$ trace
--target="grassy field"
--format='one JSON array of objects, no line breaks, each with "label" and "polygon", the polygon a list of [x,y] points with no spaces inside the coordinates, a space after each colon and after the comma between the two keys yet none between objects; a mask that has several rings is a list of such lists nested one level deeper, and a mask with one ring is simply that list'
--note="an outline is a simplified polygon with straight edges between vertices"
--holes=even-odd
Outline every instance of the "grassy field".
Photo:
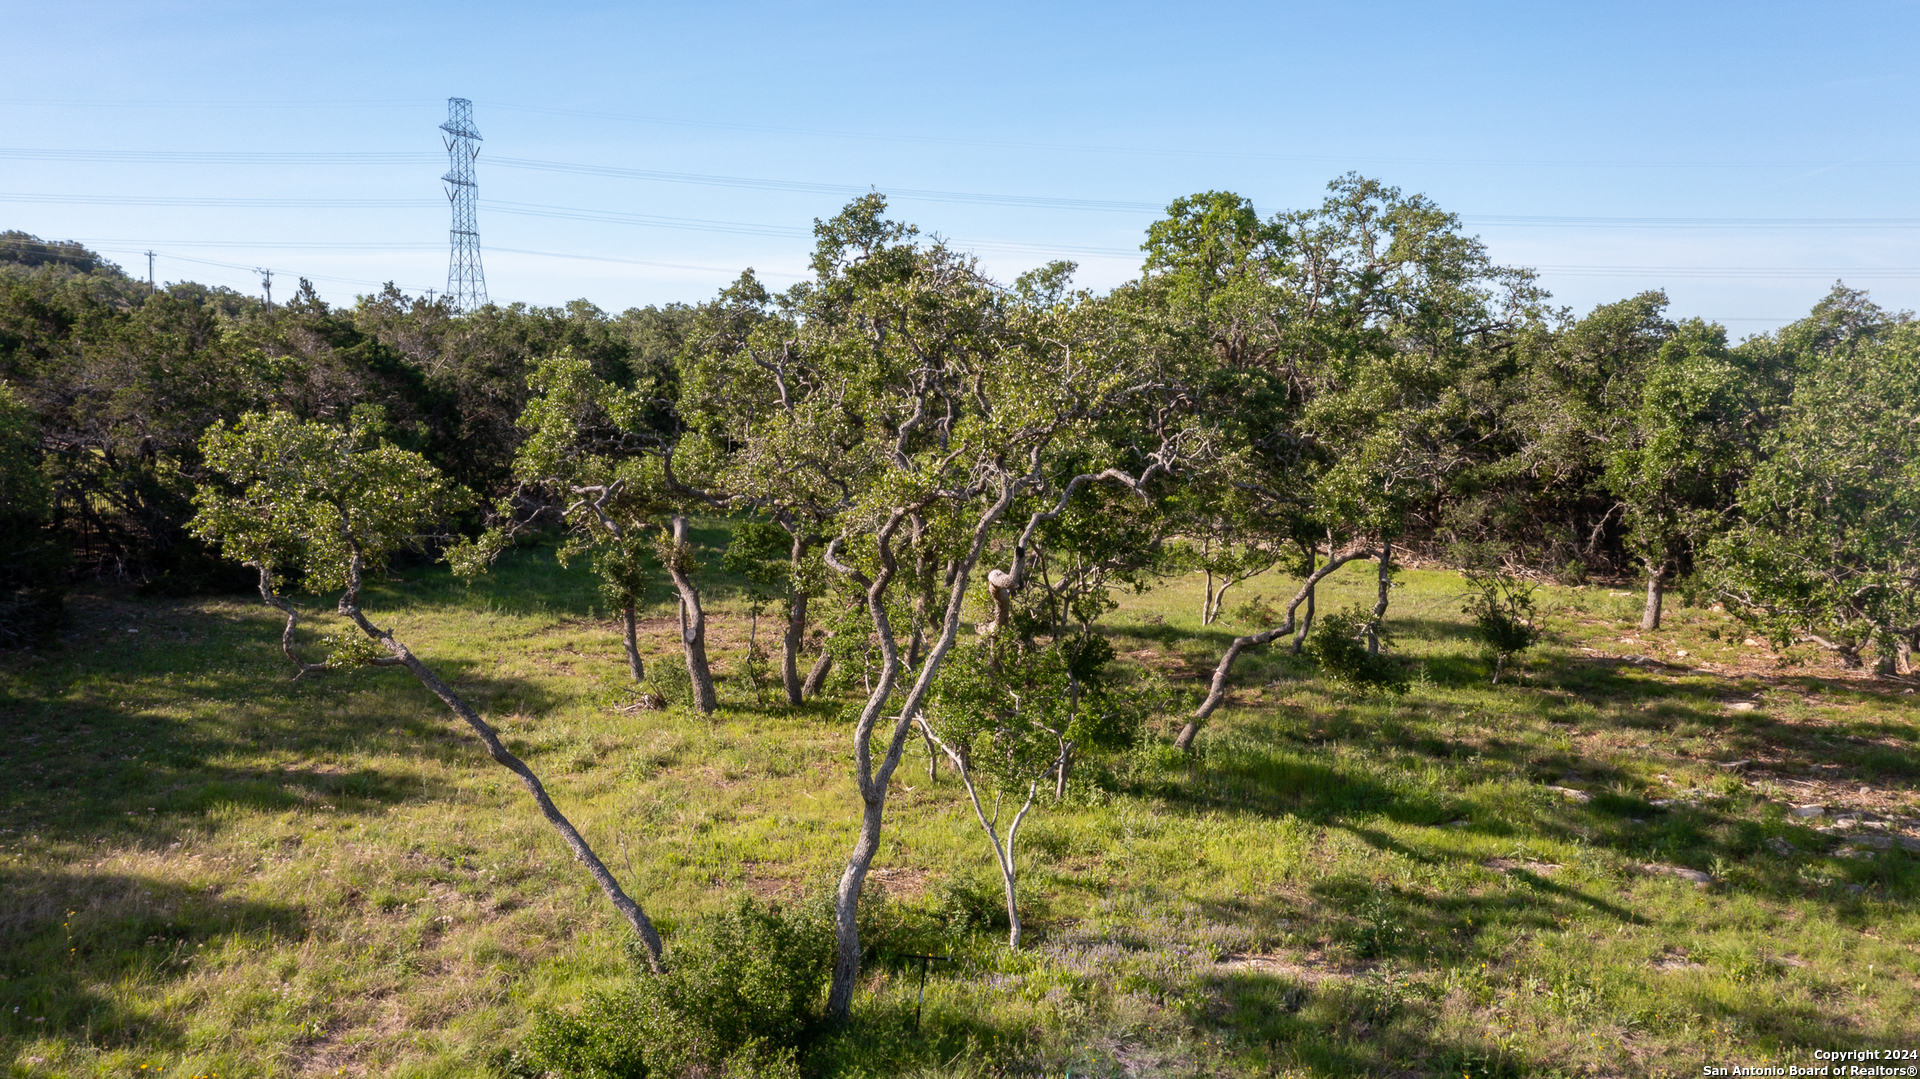
[{"label": "grassy field", "polygon": [[[1466,632],[1456,575],[1406,570],[1389,620],[1415,680],[1404,698],[1359,698],[1317,679],[1284,649],[1255,657],[1190,757],[1167,748],[1176,716],[1135,754],[1079,776],[1065,803],[1037,808],[1022,845],[1031,945],[1009,954],[990,926],[991,856],[951,775],[929,782],[919,745],[897,778],[880,866],[879,954],[849,1030],[816,1043],[808,1067],[828,1075],[1698,1075],[1703,1066],[1815,1065],[1815,1050],[1916,1049],[1920,922],[1915,913],[1920,714],[1908,685],[1837,671],[1815,654],[1776,656],[1712,610],[1676,607],[1662,632],[1633,631],[1639,598],[1601,588],[1543,590],[1551,636],[1497,688]],[[0,661],[0,1059],[14,1076],[508,1075],[530,1015],[628,975],[624,929],[506,773],[403,671],[367,670],[289,681],[271,612],[242,598],[175,601],[97,590],[76,594],[63,647]],[[739,671],[748,628],[744,598],[717,582],[715,644],[724,708],[716,718],[632,708],[616,631],[585,576],[524,550],[470,591],[429,567],[404,567],[367,605],[490,715],[666,932],[741,892],[800,899],[842,866],[855,823],[844,697],[795,710],[760,705]],[[1120,652],[1178,675],[1206,671],[1236,626],[1199,627],[1196,577],[1125,599],[1113,629]],[[933,968],[916,1028],[916,974],[886,951],[931,940],[957,958]],[[1371,594],[1371,566],[1349,566],[1322,594],[1323,611]],[[644,635],[650,663],[675,661],[664,590]]]}]

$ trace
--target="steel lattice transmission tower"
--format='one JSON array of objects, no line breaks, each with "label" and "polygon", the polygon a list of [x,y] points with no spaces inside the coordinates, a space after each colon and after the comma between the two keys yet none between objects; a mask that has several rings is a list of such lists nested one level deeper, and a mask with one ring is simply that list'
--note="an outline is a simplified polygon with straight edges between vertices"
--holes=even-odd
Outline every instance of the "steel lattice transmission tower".
[{"label": "steel lattice transmission tower", "polygon": [[477,222],[477,186],[474,166],[482,139],[473,122],[471,100],[459,98],[449,98],[449,118],[441,127],[450,157],[450,170],[443,178],[452,209],[452,221],[450,235],[451,251],[446,293],[456,311],[469,312],[489,303],[481,260]]}]

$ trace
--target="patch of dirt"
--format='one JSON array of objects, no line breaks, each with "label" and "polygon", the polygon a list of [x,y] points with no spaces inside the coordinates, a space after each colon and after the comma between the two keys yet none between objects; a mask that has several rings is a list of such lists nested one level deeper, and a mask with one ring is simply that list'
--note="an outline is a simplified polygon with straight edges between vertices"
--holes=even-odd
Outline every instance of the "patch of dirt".
[{"label": "patch of dirt", "polygon": [[918,898],[925,893],[931,875],[927,870],[899,867],[889,868],[875,868],[869,871],[869,878],[881,883],[889,897],[909,899]]},{"label": "patch of dirt", "polygon": [[1318,950],[1301,955],[1291,956],[1257,953],[1228,955],[1213,965],[1216,974],[1249,971],[1291,978],[1309,985],[1335,978],[1350,978],[1368,973],[1378,966],[1377,961],[1343,962],[1330,958]]},{"label": "patch of dirt", "polygon": [[1130,658],[1167,676],[1175,679],[1199,677],[1199,672],[1192,668],[1184,658],[1178,655],[1171,655],[1152,648],[1146,648],[1124,654]]},{"label": "patch of dirt", "polygon": [[1661,875],[1672,876],[1693,883],[1697,888],[1706,889],[1714,883],[1714,877],[1704,872],[1683,867],[1656,863],[1647,863],[1639,867],[1641,871],[1650,875]]},{"label": "patch of dirt", "polygon": [[1494,858],[1481,863],[1485,867],[1496,872],[1506,873],[1516,869],[1544,876],[1562,868],[1560,864],[1527,860],[1523,861],[1503,858]]},{"label": "patch of dirt", "polygon": [[407,1026],[404,1008],[395,1000],[382,1001],[381,1017],[371,1026],[345,1021],[334,1021],[318,1040],[306,1046],[295,1049],[297,1076],[364,1076],[370,1074],[368,1063],[361,1059],[366,1050],[389,1041]]},{"label": "patch of dirt", "polygon": [[742,863],[742,883],[753,896],[766,901],[783,901],[801,899],[804,895],[804,885],[801,879],[778,873],[779,865],[747,860]]},{"label": "patch of dirt", "polygon": [[1863,785],[1844,776],[1845,769],[1838,765],[1816,765],[1815,779],[1777,775],[1769,778],[1789,789],[1782,793],[1795,806],[1818,805],[1823,807],[1822,818],[1835,821],[1851,818],[1869,821],[1886,821],[1896,829],[1910,829],[1920,824],[1920,820],[1906,817],[1912,811],[1911,794],[1905,791]]}]

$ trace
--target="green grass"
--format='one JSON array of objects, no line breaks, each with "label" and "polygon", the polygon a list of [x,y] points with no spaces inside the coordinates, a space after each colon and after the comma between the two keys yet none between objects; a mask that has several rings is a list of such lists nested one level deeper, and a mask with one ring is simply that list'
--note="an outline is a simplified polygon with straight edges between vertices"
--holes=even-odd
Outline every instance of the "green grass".
[{"label": "green grass", "polygon": [[[878,955],[851,1030],[816,1045],[810,1067],[831,1075],[1696,1074],[1703,1065],[1811,1064],[1814,1049],[1912,1047],[1920,940],[1914,856],[1820,831],[1838,812],[1869,811],[1888,834],[1913,829],[1920,715],[1903,685],[1843,676],[1815,655],[1771,656],[1715,611],[1677,607],[1657,634],[1631,630],[1639,598],[1602,589],[1544,589],[1550,638],[1493,688],[1459,612],[1465,587],[1452,573],[1405,571],[1390,618],[1415,686],[1403,699],[1361,698],[1323,683],[1283,646],[1250,658],[1190,757],[1167,749],[1176,715],[1139,752],[1080,773],[1066,803],[1037,808],[1022,843],[1031,946],[1008,954],[992,930],[954,934],[956,904],[993,880],[988,850],[950,774],[929,783],[917,743],[890,800]],[[288,681],[272,612],[240,598],[160,602],[98,590],[77,595],[64,647],[0,660],[0,1061],[15,1075],[502,1075],[531,1013],[626,975],[625,931],[511,778],[403,671],[367,670]],[[586,576],[522,550],[471,591],[426,566],[403,567],[367,604],[489,715],[667,933],[741,889],[796,898],[838,872],[855,827],[844,696],[795,710],[762,706],[735,675],[747,628],[739,582],[714,582],[721,715],[620,711],[631,698],[616,630]],[[1198,627],[1198,578],[1123,599],[1113,643],[1131,659],[1197,677],[1241,626]],[[917,974],[888,953],[908,944],[945,946],[959,961],[933,968],[920,1027],[912,1027]],[[1372,598],[1371,566],[1348,566],[1321,593],[1321,611]],[[650,663],[677,662],[664,588],[643,641]],[[1648,865],[1709,872],[1702,888]],[[1243,591],[1291,592],[1287,582],[1253,581]],[[317,616],[308,640],[340,627]]]}]

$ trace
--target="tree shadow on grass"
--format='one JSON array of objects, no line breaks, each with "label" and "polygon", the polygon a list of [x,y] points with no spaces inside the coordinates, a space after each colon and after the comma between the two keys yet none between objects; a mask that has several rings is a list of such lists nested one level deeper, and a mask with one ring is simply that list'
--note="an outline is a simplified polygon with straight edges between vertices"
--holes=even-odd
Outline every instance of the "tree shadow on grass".
[{"label": "tree shadow on grass", "polygon": [[1316,981],[1249,969],[1211,977],[1208,981],[1213,998],[1201,1021],[1227,1044],[1253,1057],[1243,1063],[1257,1069],[1304,1068],[1316,1074],[1501,1077],[1527,1075],[1534,1070],[1526,1058],[1494,1044],[1434,1035],[1428,1002],[1388,975]]},{"label": "tree shadow on grass", "polygon": [[1476,628],[1472,625],[1458,620],[1416,616],[1397,616],[1390,612],[1386,620],[1388,629],[1395,635],[1404,640],[1417,640],[1425,642],[1465,642],[1478,646],[1480,641]]},{"label": "tree shadow on grass", "polygon": [[[1081,1029],[1046,1030],[1022,1021],[996,1020],[991,1011],[956,1007],[941,999],[940,982],[968,976],[963,970],[931,975],[927,1005],[917,1022],[913,992],[892,992],[856,1006],[853,1024],[816,1040],[802,1059],[810,1074],[907,1074],[992,1076],[998,1079],[1046,1079],[1066,1075],[1120,1079],[1125,1076],[1264,1074],[1290,1066],[1329,1075],[1400,1074],[1515,1076],[1529,1073],[1526,1060],[1489,1044],[1434,1036],[1426,1011],[1388,981],[1354,980],[1314,985],[1262,973],[1234,972],[1203,978],[1203,995],[1178,993],[1180,1022],[1170,1016],[1148,1026],[1106,1030],[1094,1019]],[[1076,992],[1062,985],[1051,996],[1073,997]]]},{"label": "tree shadow on grass", "polygon": [[[1399,824],[1431,826],[1449,822],[1488,836],[1517,836],[1610,850],[1632,866],[1652,864],[1708,872],[1747,892],[1784,900],[1846,903],[1852,886],[1893,898],[1918,893],[1920,881],[1890,868],[1869,870],[1871,859],[1827,859],[1811,879],[1801,871],[1809,857],[1823,859],[1843,843],[1797,819],[1767,817],[1731,771],[1712,789],[1666,790],[1575,743],[1556,747],[1518,736],[1477,738],[1471,745],[1443,738],[1395,715],[1373,716],[1364,708],[1308,713],[1287,707],[1268,717],[1225,715],[1191,756],[1170,755],[1121,783],[1134,796],[1156,799],[1179,811],[1297,818],[1348,828],[1347,818],[1376,815]],[[1809,740],[1809,729],[1722,708],[1722,694],[1696,686],[1683,700],[1662,702],[1661,724],[1710,724],[1742,754]],[[1850,766],[1905,767],[1905,751],[1884,746],[1838,743],[1806,749]],[[1417,776],[1420,758],[1446,761],[1501,784],[1451,792]],[[1578,718],[1582,728],[1644,721],[1629,707]],[[1394,781],[1395,761],[1377,753],[1384,743],[1405,750],[1406,783]],[[1370,747],[1366,758],[1327,750],[1338,745]],[[1783,858],[1770,848],[1784,838],[1797,850]],[[1839,882],[1832,887],[1817,883],[1822,874]],[[1552,719],[1533,715],[1522,724]],[[1882,849],[1881,864],[1895,865]],[[1887,760],[1868,760],[1874,749]],[[1562,887],[1547,880],[1545,892]]]},{"label": "tree shadow on grass", "polygon": [[1218,738],[1203,744],[1198,752],[1173,763],[1181,770],[1127,780],[1122,786],[1137,797],[1156,798],[1189,810],[1292,817],[1320,821],[1347,813],[1380,813],[1403,823],[1436,823],[1446,819],[1447,808],[1439,799],[1389,787],[1371,778],[1317,759],[1313,750],[1236,738],[1230,745]]},{"label": "tree shadow on grass", "polygon": [[[1549,911],[1550,916],[1543,922],[1528,924],[1535,928],[1552,928],[1557,918],[1573,912],[1580,906],[1624,923],[1638,926],[1649,924],[1645,918],[1627,908],[1553,880],[1547,873],[1516,865],[1502,870],[1509,879],[1521,882]],[[1378,850],[1389,851],[1415,862],[1432,865],[1463,862],[1482,863],[1467,857],[1443,857],[1409,846],[1378,830],[1348,825],[1347,832]],[[1409,892],[1403,895],[1428,904],[1441,916],[1485,904],[1485,897],[1449,896],[1434,900]],[[1331,898],[1344,889],[1347,899],[1359,895],[1358,884],[1336,880],[1315,885],[1315,893]],[[1484,925],[1488,920],[1483,917],[1477,923]],[[1457,921],[1446,923],[1456,929]]]},{"label": "tree shadow on grass", "polygon": [[[443,781],[406,762],[486,766],[484,749],[445,707],[403,670],[331,671],[292,680],[274,641],[279,625],[270,615],[210,613],[162,605],[161,617],[191,629],[170,638],[154,632],[118,645],[113,656],[81,649],[11,661],[0,669],[0,723],[15,734],[0,743],[0,824],[41,833],[50,841],[90,841],[104,836],[163,843],[185,829],[214,827],[228,808],[268,813],[322,803],[349,813],[450,794]],[[559,706],[561,699],[537,683],[481,672],[476,663],[436,663],[437,668],[483,711],[493,704],[536,716]]]},{"label": "tree shadow on grass", "polygon": [[152,987],[175,983],[195,971],[208,958],[207,948],[262,945],[271,940],[297,940],[307,932],[308,912],[295,905],[225,898],[212,891],[140,875],[79,870],[50,872],[0,868],[0,892],[8,898],[0,923],[0,1053],[11,1059],[10,1045],[54,1034],[102,1049],[133,1047],[164,1049],[180,1047],[185,1036],[180,1016],[127,1007],[99,987],[150,987],[127,992],[127,996],[152,997]]}]

